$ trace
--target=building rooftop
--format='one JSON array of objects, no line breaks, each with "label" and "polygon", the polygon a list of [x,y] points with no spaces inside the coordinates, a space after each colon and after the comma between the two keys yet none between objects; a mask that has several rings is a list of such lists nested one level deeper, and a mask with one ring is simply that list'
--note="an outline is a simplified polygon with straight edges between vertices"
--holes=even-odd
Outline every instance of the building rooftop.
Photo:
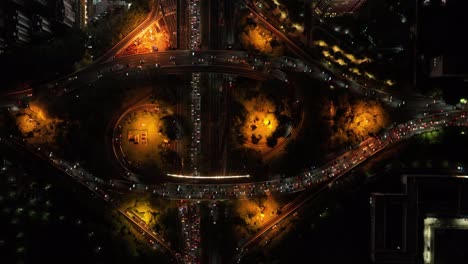
[{"label": "building rooftop", "polygon": [[[449,223],[459,223],[458,219],[463,219],[468,213],[468,176],[464,175],[402,175],[404,191],[400,193],[373,193],[370,198],[371,210],[371,259],[377,263],[420,263],[424,256],[424,264],[434,263],[434,255],[439,256],[434,241],[435,237],[428,236],[426,229],[431,229],[430,219],[438,219],[444,223],[436,228],[437,230],[450,228],[459,229],[464,229],[463,225],[453,225]],[[458,245],[466,247],[468,244]],[[468,227],[468,220],[465,225]]]}]

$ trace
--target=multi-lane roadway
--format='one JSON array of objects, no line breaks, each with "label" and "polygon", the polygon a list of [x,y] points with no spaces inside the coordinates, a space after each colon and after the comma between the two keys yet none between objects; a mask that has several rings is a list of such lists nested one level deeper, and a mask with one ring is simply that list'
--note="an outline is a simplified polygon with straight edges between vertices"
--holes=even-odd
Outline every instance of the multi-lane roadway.
[{"label": "multi-lane roadway", "polygon": [[[113,182],[104,181],[88,173],[85,169],[52,155],[46,158],[72,177],[91,186],[105,190],[110,189],[121,192],[151,193],[167,199],[208,200],[247,199],[269,195],[273,193],[292,193],[302,191],[308,188],[345,174],[380,151],[393,143],[406,139],[416,134],[438,129],[448,126],[468,126],[467,112],[455,110],[447,112],[432,114],[394,126],[378,136],[369,138],[353,148],[334,158],[325,164],[315,169],[304,172],[292,177],[265,181],[242,183],[209,183],[205,184],[179,183],[167,183],[156,185],[139,184],[125,181]],[[48,153],[43,153],[40,149],[30,146],[42,156],[48,156]],[[2,140],[18,141],[18,139],[8,137]]]},{"label": "multi-lane roadway", "polygon": [[[259,80],[276,79],[288,83],[287,71],[302,72],[358,93],[371,94],[374,98],[378,98],[392,106],[410,108],[416,117],[428,118],[432,112],[449,111],[453,110],[453,106],[447,105],[442,101],[437,101],[423,97],[401,97],[362,86],[342,76],[337,76],[331,72],[323,71],[321,66],[316,64],[308,64],[300,60],[286,57],[272,58],[267,58],[240,51],[227,50],[205,51],[187,51],[180,50],[173,51],[127,56],[107,60],[94,64],[83,70],[64,77],[38,89],[45,89],[51,91],[57,95],[61,95],[87,88],[91,89],[88,84],[103,78],[113,78],[117,76],[127,76],[141,72],[154,72],[158,74],[173,74],[197,72],[214,72],[231,73]],[[229,184],[175,184],[169,183],[158,186],[148,186],[129,182],[125,187],[128,191],[151,192],[170,199],[245,199],[274,192],[293,192],[302,190],[307,186],[320,181],[325,177],[333,177],[347,171],[367,158],[372,152],[366,149],[364,153],[359,153],[358,149],[348,151],[346,156],[341,157],[341,160],[333,160],[336,164],[326,164],[321,171],[284,179],[259,183]],[[157,8],[153,8],[151,13],[143,24],[145,25],[155,18]],[[196,33],[193,42],[197,44]],[[377,147],[380,141],[372,143]],[[198,1],[193,1],[194,6]],[[297,48],[297,44],[291,43]],[[458,112],[450,112],[451,115]]]},{"label": "multi-lane roadway", "polygon": [[[156,18],[158,8],[153,8],[146,21],[121,42],[91,66],[41,87],[35,88],[34,92],[50,91],[58,96],[82,89],[97,89],[87,85],[103,78],[125,77],[143,72],[154,72],[158,74],[174,74],[198,72],[209,72],[230,73],[258,80],[277,79],[288,84],[287,72],[291,71],[304,73],[339,87],[347,88],[356,93],[369,94],[393,107],[405,107],[415,113],[413,120],[391,127],[377,137],[371,137],[357,146],[341,153],[322,166],[299,174],[293,177],[260,182],[211,184],[173,183],[166,183],[158,185],[148,185],[127,181],[106,181],[89,173],[78,164],[64,160],[35,146],[27,146],[33,152],[108,201],[112,202],[112,195],[129,192],[150,193],[167,199],[200,200],[246,199],[278,193],[290,193],[302,191],[315,186],[321,186],[326,183],[328,188],[333,185],[333,181],[342,176],[389,145],[417,134],[447,126],[468,126],[466,112],[454,110],[453,106],[447,105],[443,102],[419,96],[403,96],[384,92],[361,85],[346,76],[323,67],[323,64],[313,59],[298,46],[283,34],[270,25],[269,29],[283,38],[292,49],[302,60],[284,57],[274,58],[266,58],[241,51],[226,50],[206,51],[172,51],[128,56],[116,58],[111,55],[125,47],[125,43],[132,39]],[[303,202],[293,204],[284,210],[282,217],[285,217],[308,199],[304,199]],[[1,139],[15,145],[22,145],[22,139],[11,136]],[[129,219],[146,232],[152,232],[135,219]],[[243,247],[246,248],[261,236],[260,232]],[[194,48],[198,47],[196,31],[191,40]],[[279,218],[265,226],[264,231],[283,219]],[[269,24],[261,15],[257,14],[260,20],[268,26]],[[30,89],[19,92],[30,94]],[[14,92],[11,96],[16,96],[18,92]],[[121,212],[127,217],[127,212]],[[165,245],[161,239],[160,244]],[[156,235],[155,240],[159,239]]]}]

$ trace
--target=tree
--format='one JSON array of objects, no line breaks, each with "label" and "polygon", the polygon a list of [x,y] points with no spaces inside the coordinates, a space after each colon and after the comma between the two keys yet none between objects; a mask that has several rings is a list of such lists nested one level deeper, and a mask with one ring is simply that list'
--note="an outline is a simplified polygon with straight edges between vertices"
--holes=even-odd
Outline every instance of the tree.
[{"label": "tree", "polygon": [[272,137],[268,137],[267,140],[267,146],[271,148],[272,148],[277,145],[278,140],[277,139],[276,137],[270,136]]},{"label": "tree", "polygon": [[164,129],[165,133],[170,140],[173,140],[180,139],[182,131],[181,127],[177,119],[173,116],[166,116],[162,118],[162,120],[164,125]]},{"label": "tree", "polygon": [[95,59],[101,56],[114,45],[127,35],[145,19],[149,11],[149,3],[145,0],[133,0],[131,7],[127,12],[123,9],[115,10],[105,18],[95,23],[91,23],[87,29],[87,33],[93,37],[94,40],[92,52]]},{"label": "tree", "polygon": [[251,140],[253,144],[258,144],[258,143],[262,138],[262,136],[260,135],[257,136],[254,134],[251,135]]},{"label": "tree", "polygon": [[282,45],[281,44],[275,37],[274,40],[273,38],[270,42],[270,46],[273,48],[276,48]]}]

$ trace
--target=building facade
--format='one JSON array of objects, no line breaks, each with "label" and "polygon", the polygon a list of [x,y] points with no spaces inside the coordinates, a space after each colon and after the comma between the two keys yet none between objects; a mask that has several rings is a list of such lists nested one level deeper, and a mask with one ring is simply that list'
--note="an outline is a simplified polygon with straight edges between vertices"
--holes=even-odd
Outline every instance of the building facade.
[{"label": "building facade", "polygon": [[58,0],[56,3],[56,20],[61,23],[70,27],[74,26],[77,19],[76,20],[75,6],[74,6],[77,2],[73,0]]},{"label": "building facade", "polygon": [[50,38],[59,31],[67,30],[68,28],[79,27],[81,21],[80,16],[82,12],[82,4],[87,2],[82,0],[4,0],[0,2],[0,54],[4,52],[10,47],[26,46],[33,42]]}]

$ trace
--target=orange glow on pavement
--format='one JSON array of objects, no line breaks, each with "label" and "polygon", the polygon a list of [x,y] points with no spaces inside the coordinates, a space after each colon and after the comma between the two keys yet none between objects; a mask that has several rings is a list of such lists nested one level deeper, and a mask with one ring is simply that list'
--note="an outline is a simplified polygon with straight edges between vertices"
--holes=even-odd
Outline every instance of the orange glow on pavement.
[{"label": "orange glow on pavement", "polygon": [[260,139],[257,144],[266,144],[267,138],[271,136],[276,129],[278,125],[278,121],[274,113],[276,109],[276,107],[273,102],[267,99],[266,97],[260,96],[244,102],[244,105],[247,111],[247,115],[246,120],[242,128],[242,132],[248,142],[253,142],[252,137],[253,136]]},{"label": "orange glow on pavement", "polygon": [[139,36],[129,45],[120,52],[118,53],[116,57],[124,56],[129,55],[150,53],[155,52],[162,51],[166,51],[169,46],[169,37],[167,33],[164,29],[159,26],[158,22],[154,22]]},{"label": "orange glow on pavement", "polygon": [[[326,117],[332,121],[333,131],[330,140],[331,144],[337,146],[346,143],[355,143],[368,138],[370,133],[376,133],[387,126],[389,122],[388,115],[380,103],[373,101],[359,101],[355,103],[351,103],[343,100],[337,105],[332,103],[323,109]],[[336,113],[335,109],[331,110],[335,107],[342,110],[343,114],[339,116]]]},{"label": "orange glow on pavement", "polygon": [[247,232],[251,232],[256,230],[261,227],[267,222],[276,216],[278,209],[280,209],[280,206],[276,200],[271,196],[266,197],[268,198],[257,200],[246,200],[237,202],[236,211],[246,226]]},{"label": "orange glow on pavement", "polygon": [[[240,34],[240,40],[244,48],[257,51],[261,53],[270,55],[279,56],[283,54],[284,49],[281,41],[275,37],[275,35],[261,24],[259,23],[253,25],[247,24],[247,20],[245,17],[241,23],[242,30]],[[271,44],[275,39],[278,44],[277,46]]]},{"label": "orange glow on pavement", "polygon": [[19,113],[15,116],[17,125],[19,130],[29,143],[36,144],[47,144],[51,145],[55,143],[55,139],[57,134],[57,125],[63,121],[56,118],[52,118],[47,116],[45,109],[35,102],[32,102],[29,108],[25,108],[18,112]]}]

